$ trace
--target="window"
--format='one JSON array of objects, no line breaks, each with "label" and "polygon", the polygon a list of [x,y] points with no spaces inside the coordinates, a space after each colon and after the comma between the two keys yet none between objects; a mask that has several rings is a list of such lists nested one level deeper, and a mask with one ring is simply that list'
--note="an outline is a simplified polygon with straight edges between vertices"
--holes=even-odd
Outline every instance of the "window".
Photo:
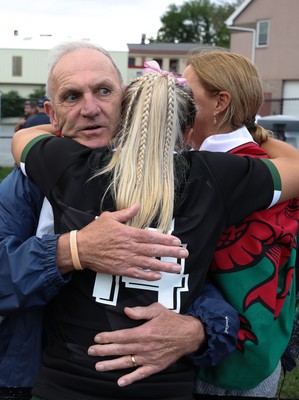
[{"label": "window", "polygon": [[162,68],[163,60],[162,59],[154,58],[155,61],[159,64],[160,68]]},{"label": "window", "polygon": [[177,59],[170,59],[169,64],[169,69],[171,72],[178,73],[179,60]]},{"label": "window", "polygon": [[22,57],[20,56],[13,56],[12,61],[12,75],[15,76],[22,76]]},{"label": "window", "polygon": [[269,25],[270,25],[268,20],[257,21],[257,46],[267,46],[269,43]]},{"label": "window", "polygon": [[129,57],[128,62],[128,66],[131,67],[135,66],[135,57]]}]

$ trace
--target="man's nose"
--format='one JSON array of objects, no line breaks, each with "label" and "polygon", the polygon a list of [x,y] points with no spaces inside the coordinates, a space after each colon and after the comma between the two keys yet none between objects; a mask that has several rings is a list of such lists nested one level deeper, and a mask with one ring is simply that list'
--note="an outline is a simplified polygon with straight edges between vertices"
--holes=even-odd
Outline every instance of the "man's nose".
[{"label": "man's nose", "polygon": [[91,94],[89,93],[84,95],[82,104],[81,113],[82,116],[90,117],[93,116],[100,114],[101,110],[100,104],[98,99],[94,96]]}]

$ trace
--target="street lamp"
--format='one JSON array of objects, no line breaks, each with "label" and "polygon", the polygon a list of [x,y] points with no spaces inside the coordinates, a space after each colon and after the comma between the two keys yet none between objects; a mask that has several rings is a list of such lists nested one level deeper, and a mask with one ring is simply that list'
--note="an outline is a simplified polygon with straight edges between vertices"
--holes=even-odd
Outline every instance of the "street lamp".
[{"label": "street lamp", "polygon": [[251,32],[252,34],[252,49],[251,60],[254,65],[255,62],[255,55],[256,37],[256,31],[254,28],[250,28],[238,26],[231,26],[227,25],[227,28],[231,30],[243,31],[247,32]]}]

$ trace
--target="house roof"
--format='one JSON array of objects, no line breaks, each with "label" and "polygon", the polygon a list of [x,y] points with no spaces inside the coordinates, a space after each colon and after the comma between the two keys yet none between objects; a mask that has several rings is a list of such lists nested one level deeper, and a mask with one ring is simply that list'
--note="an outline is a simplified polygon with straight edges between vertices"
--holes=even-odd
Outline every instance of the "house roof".
[{"label": "house roof", "polygon": [[166,55],[172,56],[185,55],[192,50],[199,51],[210,49],[219,50],[227,50],[226,48],[218,47],[217,46],[205,45],[197,43],[159,43],[139,44],[135,44],[129,43],[127,44],[129,51],[129,55],[134,53],[147,55],[154,54],[157,56],[161,54]]},{"label": "house roof", "polygon": [[138,44],[128,43],[127,45],[129,49],[129,51],[136,52],[144,52],[142,51],[150,52],[165,51],[169,52],[173,51],[175,52],[182,51],[184,52],[189,51],[196,48],[200,48],[204,49],[208,48],[212,47],[208,45],[204,45],[197,43],[156,43],[142,44]]},{"label": "house roof", "polygon": [[232,26],[234,25],[234,21],[243,11],[253,0],[244,0],[236,10],[231,15],[225,22],[226,25],[228,26]]}]

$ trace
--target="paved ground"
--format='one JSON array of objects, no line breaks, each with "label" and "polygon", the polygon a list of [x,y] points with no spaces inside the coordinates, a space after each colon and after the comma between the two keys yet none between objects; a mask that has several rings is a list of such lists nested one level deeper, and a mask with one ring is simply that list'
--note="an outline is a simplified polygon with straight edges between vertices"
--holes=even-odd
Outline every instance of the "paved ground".
[{"label": "paved ground", "polygon": [[14,161],[11,152],[10,147],[11,149],[11,137],[13,136],[14,130],[14,126],[6,125],[0,125],[0,166],[12,166],[14,165]]}]

